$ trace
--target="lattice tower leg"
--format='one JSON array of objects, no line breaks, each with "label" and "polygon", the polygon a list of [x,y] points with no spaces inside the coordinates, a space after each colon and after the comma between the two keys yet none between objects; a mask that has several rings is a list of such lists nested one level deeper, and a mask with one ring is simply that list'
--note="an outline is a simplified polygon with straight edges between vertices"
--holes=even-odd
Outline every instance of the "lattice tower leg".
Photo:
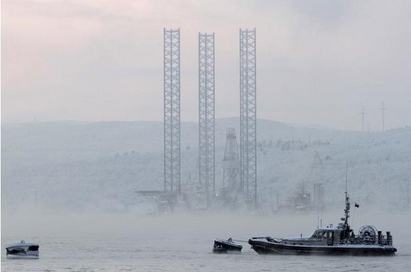
[{"label": "lattice tower leg", "polygon": [[215,49],[214,34],[203,34],[199,33],[199,178],[200,184],[204,184],[207,204],[208,208],[211,203],[211,195],[215,197],[215,60],[214,53]]},{"label": "lattice tower leg", "polygon": [[181,137],[180,128],[180,29],[173,30],[173,29],[168,30],[164,29],[164,191],[173,194],[180,189],[180,135]]},{"label": "lattice tower leg", "polygon": [[256,97],[256,30],[244,30],[240,29],[240,150],[241,184],[244,191],[245,197],[249,205],[256,207],[257,203],[257,130]]}]

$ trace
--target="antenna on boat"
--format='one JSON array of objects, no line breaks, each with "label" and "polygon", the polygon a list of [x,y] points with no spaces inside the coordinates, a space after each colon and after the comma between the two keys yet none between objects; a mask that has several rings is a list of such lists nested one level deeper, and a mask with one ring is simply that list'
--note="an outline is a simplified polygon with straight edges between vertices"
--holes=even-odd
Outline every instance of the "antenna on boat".
[{"label": "antenna on boat", "polygon": [[346,161],[346,174],[345,172],[346,176],[345,174],[346,182],[346,186],[345,191],[347,195],[348,189],[348,164]]},{"label": "antenna on boat", "polygon": [[321,227],[322,227],[322,218],[320,218],[320,210],[318,206],[317,207],[317,229]]},{"label": "antenna on boat", "polygon": [[344,218],[341,218],[342,221],[344,221],[344,229],[348,235],[350,228],[350,227],[348,223],[349,214],[350,210],[350,205],[348,193],[348,164],[346,161],[346,179],[345,201]]}]

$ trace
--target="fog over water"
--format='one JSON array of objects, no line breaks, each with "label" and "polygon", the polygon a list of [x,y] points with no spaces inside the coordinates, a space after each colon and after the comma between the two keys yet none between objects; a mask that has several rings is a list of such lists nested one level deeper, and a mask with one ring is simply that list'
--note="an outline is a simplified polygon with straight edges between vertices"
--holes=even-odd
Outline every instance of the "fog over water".
[{"label": "fog over water", "polygon": [[[268,214],[232,213],[225,212],[217,213],[208,212],[167,214],[161,215],[140,215],[132,213],[71,212],[59,210],[50,210],[46,213],[44,209],[39,210],[28,208],[24,210],[10,212],[6,210],[1,214],[4,220],[2,224],[2,231],[5,236],[14,236],[20,233],[24,236],[90,236],[104,237],[108,235],[113,236],[133,236],[136,232],[140,235],[158,235],[162,237],[176,235],[181,238],[185,235],[203,237],[207,239],[230,237],[243,240],[256,236],[264,236],[269,235],[276,237],[309,236],[321,222],[323,227],[333,224],[335,227],[343,213],[344,204],[341,200],[341,209],[317,213],[313,212],[291,212],[267,215]],[[392,232],[396,243],[410,242],[411,234],[407,231],[411,226],[410,211],[388,213],[383,211],[358,209],[351,216],[351,226],[357,231],[362,225],[375,225],[379,230]]]}]

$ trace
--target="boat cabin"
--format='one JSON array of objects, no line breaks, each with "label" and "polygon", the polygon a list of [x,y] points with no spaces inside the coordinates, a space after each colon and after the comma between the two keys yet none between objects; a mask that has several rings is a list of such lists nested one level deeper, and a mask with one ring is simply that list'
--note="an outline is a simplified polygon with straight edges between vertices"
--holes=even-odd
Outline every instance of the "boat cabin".
[{"label": "boat cabin", "polygon": [[325,242],[323,243],[329,245],[339,244],[342,239],[341,234],[342,234],[342,230],[338,228],[320,228],[322,229],[317,229],[312,235],[310,238],[313,240],[317,240]]},{"label": "boat cabin", "polygon": [[283,238],[280,240],[286,244],[297,245],[325,245],[329,246],[339,244],[342,240],[342,234],[343,230],[339,228],[322,228],[315,230],[315,231],[312,235],[308,237],[288,238]]}]

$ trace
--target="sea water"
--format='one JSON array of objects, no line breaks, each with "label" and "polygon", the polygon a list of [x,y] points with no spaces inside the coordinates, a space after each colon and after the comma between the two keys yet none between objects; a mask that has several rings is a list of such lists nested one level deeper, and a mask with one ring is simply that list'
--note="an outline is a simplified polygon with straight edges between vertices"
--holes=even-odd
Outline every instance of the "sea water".
[{"label": "sea water", "polygon": [[[233,215],[159,215],[153,216],[129,215],[59,215],[42,217],[37,219],[10,215],[2,217],[2,271],[159,271],[325,271],[408,271],[411,264],[411,236],[406,229],[409,225],[403,223],[408,221],[399,219],[410,214],[389,215],[386,220],[379,219],[380,222],[390,221],[383,225],[392,225],[391,229],[398,252],[395,256],[385,257],[316,256],[257,255],[245,241],[252,236],[288,236],[292,234],[307,236],[314,230],[306,228],[313,223],[311,215],[275,216]],[[40,256],[38,260],[7,259],[5,253],[5,246],[19,241],[24,238],[28,242],[40,243]],[[237,243],[244,245],[242,252],[237,254],[213,254],[212,250],[214,238],[230,238],[241,240]]]}]

